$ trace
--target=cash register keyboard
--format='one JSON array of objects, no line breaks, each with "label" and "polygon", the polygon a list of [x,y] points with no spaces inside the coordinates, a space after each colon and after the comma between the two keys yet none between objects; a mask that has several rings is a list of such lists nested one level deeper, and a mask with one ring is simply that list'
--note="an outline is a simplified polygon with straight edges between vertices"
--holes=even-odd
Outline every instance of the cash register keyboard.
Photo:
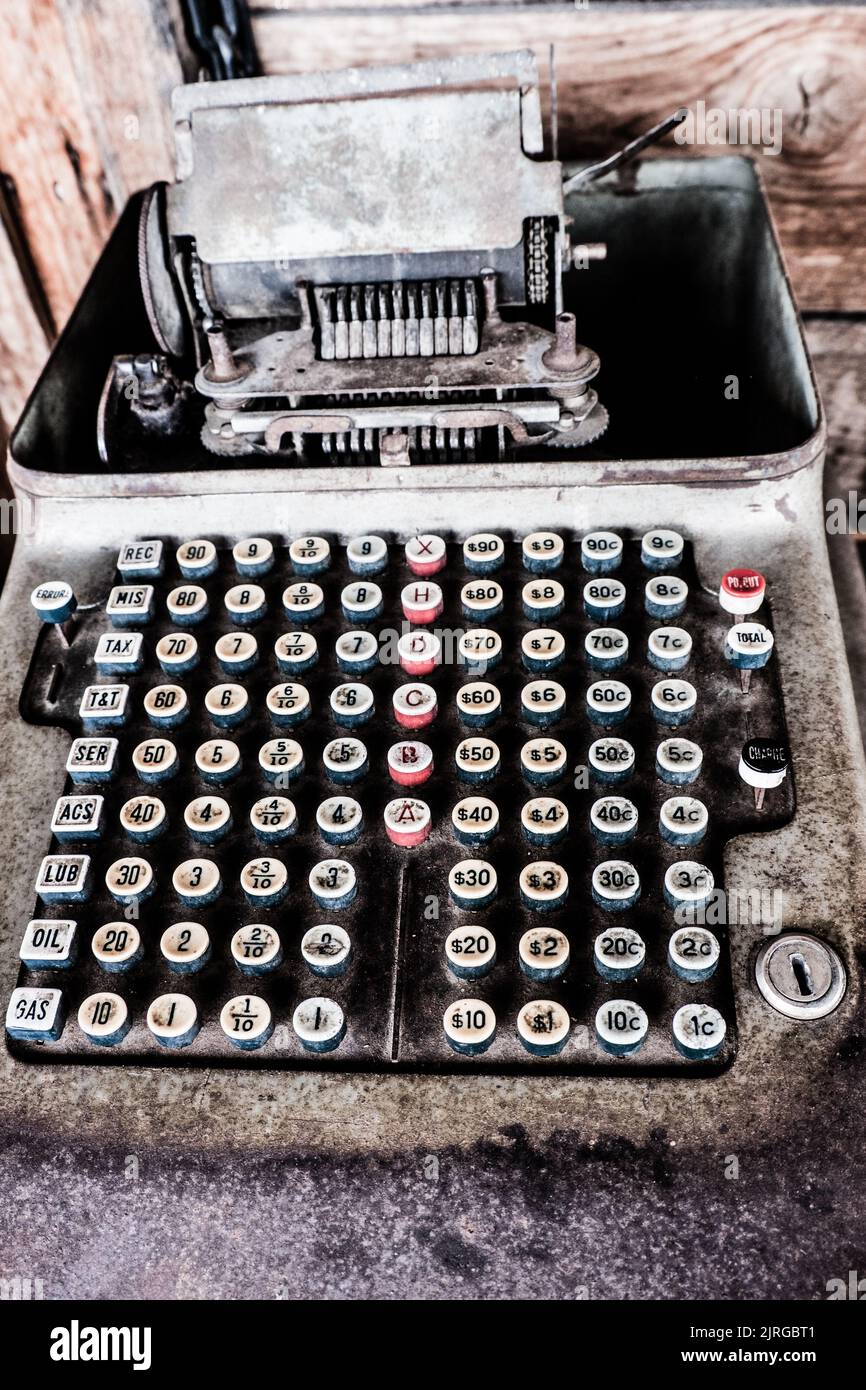
[{"label": "cash register keyboard", "polygon": [[[723,873],[723,847],[733,836],[778,828],[795,810],[790,777],[759,799],[737,773],[744,742],[784,739],[784,716],[772,649],[771,582],[760,610],[740,629],[698,577],[692,545],[672,529],[568,535],[562,528],[527,535],[360,537],[144,538],[123,545],[112,581],[63,618],[64,584],[43,586],[42,603],[60,606],[40,632],[20,705],[26,720],[68,731],[67,782],[46,812],[46,849],[31,905],[22,904],[18,988],[7,982],[6,1035],[15,1054],[32,1060],[342,1068],[713,1073],[735,1060],[736,1030]],[[739,658],[752,640],[764,655]]]}]

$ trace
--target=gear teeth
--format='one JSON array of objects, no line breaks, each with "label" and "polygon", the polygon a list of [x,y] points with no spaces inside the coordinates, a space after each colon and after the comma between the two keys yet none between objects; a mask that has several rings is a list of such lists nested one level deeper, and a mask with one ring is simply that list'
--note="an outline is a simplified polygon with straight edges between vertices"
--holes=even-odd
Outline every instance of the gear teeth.
[{"label": "gear teeth", "polygon": [[609,424],[609,413],[602,404],[597,403],[587,417],[573,430],[554,434],[544,442],[549,446],[555,448],[582,447],[592,443],[604,434]]}]

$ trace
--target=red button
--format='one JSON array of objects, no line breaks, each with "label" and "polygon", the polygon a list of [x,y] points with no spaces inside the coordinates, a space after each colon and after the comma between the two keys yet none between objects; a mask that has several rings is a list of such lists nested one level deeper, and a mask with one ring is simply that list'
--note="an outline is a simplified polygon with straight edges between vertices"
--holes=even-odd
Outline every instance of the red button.
[{"label": "red button", "polygon": [[436,693],[432,686],[422,683],[401,685],[394,693],[393,698],[394,714],[397,722],[406,728],[415,729],[424,727],[433,722],[438,710]]},{"label": "red button", "polygon": [[418,786],[429,778],[433,770],[433,753],[429,746],[421,742],[407,741],[395,744],[388,750],[388,767],[390,775],[395,782],[403,786]]},{"label": "red button", "polygon": [[418,624],[426,624],[435,621],[443,612],[444,602],[441,588],[435,583],[419,580],[405,587],[400,595],[404,615],[407,621]]},{"label": "red button", "polygon": [[430,808],[422,801],[410,798],[399,798],[388,803],[384,812],[384,820],[387,835],[394,844],[404,847],[415,847],[425,841],[429,834],[432,822]]}]

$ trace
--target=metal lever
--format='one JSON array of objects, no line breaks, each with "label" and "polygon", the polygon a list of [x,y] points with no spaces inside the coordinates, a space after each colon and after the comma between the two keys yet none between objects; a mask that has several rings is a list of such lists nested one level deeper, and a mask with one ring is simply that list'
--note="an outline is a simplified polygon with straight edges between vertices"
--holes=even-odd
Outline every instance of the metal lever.
[{"label": "metal lever", "polygon": [[596,163],[585,167],[569,177],[563,184],[563,194],[568,194],[587,182],[592,181],[620,167],[633,159],[646,148],[660,140],[674,128],[685,120],[688,113],[687,108],[680,108],[646,132],[628,143],[615,153]]}]

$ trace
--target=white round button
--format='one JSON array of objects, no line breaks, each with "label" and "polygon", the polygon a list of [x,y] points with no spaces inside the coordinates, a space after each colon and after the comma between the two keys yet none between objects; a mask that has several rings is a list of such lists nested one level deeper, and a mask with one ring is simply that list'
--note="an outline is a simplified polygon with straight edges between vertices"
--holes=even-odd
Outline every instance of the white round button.
[{"label": "white round button", "polygon": [[525,1049],[536,1056],[549,1056],[559,1054],[568,1040],[571,1029],[571,1020],[567,1011],[559,1002],[548,1000],[533,1000],[523,1005],[517,1016],[517,1034]]},{"label": "white round button", "polygon": [[294,726],[309,716],[311,702],[308,689],[303,685],[296,682],[288,682],[271,687],[266,696],[266,710],[276,725]]},{"label": "white round button", "polygon": [[222,889],[222,882],[218,865],[210,860],[196,858],[187,860],[178,865],[174,871],[172,879],[174,890],[184,901],[201,905],[216,900]]},{"label": "white round button", "polygon": [[132,755],[132,764],[136,773],[143,781],[154,782],[168,779],[178,770],[178,755],[175,745],[169,740],[162,738],[154,738],[143,741],[135,748]]},{"label": "white round button", "polygon": [[461,633],[458,640],[457,649],[458,660],[465,665],[478,669],[479,674],[499,661],[502,655],[502,639],[500,634],[489,628],[471,628]]},{"label": "white round button", "polygon": [[646,958],[646,946],[638,932],[628,927],[614,926],[608,928],[597,935],[594,945],[594,960],[596,968],[602,977],[611,981],[632,979],[638,974]]},{"label": "white round button", "polygon": [[701,1060],[711,1058],[719,1052],[724,1043],[727,1030],[726,1021],[717,1009],[705,1004],[688,1004],[678,1009],[673,1017],[672,1028],[674,1044],[680,1054],[691,1060]]},{"label": "white round button", "polygon": [[318,806],[316,814],[317,825],[322,835],[328,842],[337,844],[350,843],[358,837],[363,824],[363,814],[361,806],[356,800],[347,796],[335,796],[327,799]]},{"label": "white round button", "polygon": [[155,654],[162,669],[167,673],[187,671],[195,665],[198,659],[198,644],[196,639],[191,633],[169,633],[160,638],[155,647]]},{"label": "white round button", "polygon": [[346,547],[347,560],[350,570],[356,574],[370,574],[379,572],[386,567],[388,560],[387,544],[383,538],[375,535],[369,535],[350,539]]},{"label": "white round button", "polygon": [[231,939],[231,952],[236,963],[241,970],[249,974],[263,973],[276,967],[282,957],[281,941],[276,930],[266,924],[252,924],[241,927]]},{"label": "white round button", "polygon": [[94,958],[106,971],[121,971],[127,969],[140,959],[142,954],[142,943],[138,928],[132,923],[122,921],[107,923],[98,928],[94,934],[91,945]]},{"label": "white round button", "polygon": [[349,905],[356,895],[357,889],[356,873],[352,865],[346,861],[339,859],[326,859],[315,865],[309,875],[309,886],[315,898],[321,905],[333,908],[341,908]]},{"label": "white round button", "polygon": [[469,1056],[478,1055],[486,1051],[493,1041],[496,1030],[496,1016],[490,1005],[479,999],[460,999],[451,1004],[445,1011],[443,1018],[443,1028],[446,1040],[454,1050]]},{"label": "white round button", "polygon": [[208,843],[215,843],[227,833],[232,823],[232,815],[229,803],[220,797],[204,795],[196,798],[187,805],[184,811],[184,822],[192,837]]},{"label": "white round button", "polygon": [[460,800],[453,809],[451,815],[452,825],[457,839],[468,844],[483,843],[492,839],[498,832],[500,819],[498,807],[494,801],[482,796],[472,796]]},{"label": "white round button", "polygon": [[200,1027],[197,1007],[193,999],[183,994],[171,993],[159,996],[150,1005],[147,1012],[147,1025],[151,1033],[160,1044],[167,1047],[183,1047],[192,1042]]},{"label": "white round button", "polygon": [[491,722],[499,714],[501,707],[501,694],[497,686],[485,681],[472,681],[460,687],[455,696],[455,702],[459,716],[463,722],[471,726],[483,726]]},{"label": "white round button", "polygon": [[466,567],[474,573],[481,574],[488,573],[500,567],[503,562],[505,553],[505,543],[501,537],[492,533],[476,533],[465,540],[463,544],[463,556]]},{"label": "white round button", "polygon": [[631,690],[622,682],[611,678],[592,683],[586,691],[586,703],[589,716],[594,722],[606,725],[620,722],[628,716],[631,706]]},{"label": "white round button", "polygon": [[215,545],[209,540],[196,539],[183,542],[176,552],[176,559],[182,574],[187,578],[204,578],[213,573],[217,564],[217,553]]},{"label": "white round button", "polygon": [[340,634],[335,643],[335,652],[338,664],[342,670],[351,673],[361,673],[370,670],[376,665],[379,658],[379,645],[377,637],[371,632],[364,630],[354,630]]},{"label": "white round button", "polygon": [[658,746],[656,753],[656,772],[662,779],[672,784],[687,784],[695,780],[700,773],[703,757],[701,748],[695,743],[684,738],[674,737],[662,741]]},{"label": "white round button", "polygon": [[174,588],[166,598],[166,609],[170,617],[182,624],[199,622],[206,616],[208,609],[208,601],[206,591],[198,585],[187,584]]},{"label": "white round button", "polygon": [[668,947],[668,961],[674,973],[683,979],[693,983],[701,982],[711,977],[719,962],[721,950],[719,942],[715,935],[704,927],[680,927],[671,936]]},{"label": "white round button", "polygon": [[336,721],[346,727],[351,727],[365,722],[372,716],[374,708],[374,695],[370,686],[359,682],[351,682],[339,685],[331,693],[329,700],[331,713]]},{"label": "white round button", "polygon": [[183,973],[199,969],[210,955],[211,948],[209,934],[203,925],[193,922],[180,922],[171,925],[164,931],[160,939],[160,950],[170,969]]},{"label": "white round button", "polygon": [[529,782],[538,785],[543,785],[558,780],[565,772],[568,760],[567,752],[563,744],[552,738],[534,738],[523,745],[520,752],[521,765],[524,775]]},{"label": "white round button", "polygon": [[309,620],[320,615],[324,607],[324,592],[318,584],[306,581],[291,583],[283,592],[282,602],[285,613],[290,618],[295,618],[300,621]]},{"label": "white round button", "polygon": [[649,1022],[647,1015],[641,1006],[633,1001],[616,998],[601,1005],[596,1014],[595,1023],[596,1036],[603,1050],[614,1056],[624,1056],[636,1052],[644,1042],[648,1032]]},{"label": "white round button", "polygon": [[234,725],[241,722],[249,711],[249,695],[244,686],[232,683],[223,683],[210,688],[205,695],[205,708],[212,721],[219,725]]},{"label": "white round button", "polygon": [[461,590],[460,600],[462,609],[468,616],[483,620],[499,613],[503,605],[503,587],[495,580],[478,578],[465,584]]},{"label": "white round button", "polygon": [[565,598],[565,592],[561,583],[553,579],[536,579],[526,584],[522,590],[522,606],[526,615],[535,620],[549,620],[557,616],[563,609]]},{"label": "white round button", "polygon": [[616,569],[621,562],[623,551],[623,539],[615,533],[603,530],[586,533],[581,542],[581,559],[584,570],[594,573],[607,573]]},{"label": "white round button", "polygon": [[564,636],[560,631],[548,628],[531,629],[521,639],[521,653],[524,666],[531,671],[538,671],[553,668],[560,664],[565,654],[566,645]]},{"label": "white round button", "polygon": [[648,531],[643,535],[641,543],[641,557],[645,566],[655,569],[663,569],[675,566],[681,561],[684,549],[684,542],[682,536],[671,530],[658,528]]},{"label": "white round button", "polygon": [[282,673],[291,675],[300,673],[309,669],[315,664],[318,657],[318,645],[315,636],[309,632],[299,630],[282,634],[275,642],[274,651],[278,667]]},{"label": "white round button", "polygon": [[540,531],[527,535],[522,542],[522,551],[524,566],[532,572],[545,572],[556,568],[562,563],[565,547],[562,537],[552,532]]},{"label": "white round button", "polygon": [[475,859],[468,859],[459,862],[453,866],[449,873],[449,887],[452,897],[457,905],[465,909],[476,909],[488,905],[495,898],[497,891],[497,874],[493,866],[486,861]]},{"label": "white round button", "polygon": [[256,996],[244,995],[229,1000],[223,1007],[220,1013],[220,1025],[224,1034],[232,1044],[242,1049],[251,1050],[260,1047],[266,1042],[273,1032],[273,1021],[270,1007],[265,1000]]},{"label": "white round button", "polygon": [[241,869],[240,880],[241,888],[251,903],[271,906],[282,900],[288,889],[288,872],[285,865],[279,860],[268,856],[252,859]]},{"label": "white round button", "polygon": [[626,597],[626,586],[618,579],[604,576],[591,579],[583,587],[583,606],[588,616],[593,619],[602,621],[614,618],[620,615],[624,608]]},{"label": "white round button", "polygon": [[537,861],[524,866],[519,875],[519,885],[521,899],[525,906],[537,911],[547,911],[563,906],[568,896],[569,881],[567,871],[561,866],[550,861]]},{"label": "white round button", "polygon": [[698,907],[707,901],[714,889],[714,879],[712,873],[706,866],[695,861],[677,861],[666,868],[664,879],[664,896],[669,905],[675,908],[682,907]]},{"label": "white round button", "polygon": [[271,779],[278,782],[282,785],[296,778],[300,773],[304,764],[303,748],[296,740],[288,738],[276,738],[267,741],[259,750],[258,761],[263,772]]},{"label": "white round button", "polygon": [[228,780],[240,770],[241,761],[240,750],[235,743],[225,739],[212,739],[197,747],[195,758],[196,767],[203,777],[210,781],[219,782]]},{"label": "white round button", "polygon": [[499,770],[501,759],[499,747],[493,740],[482,736],[472,736],[460,742],[455,751],[455,763],[460,779],[468,782],[481,783],[492,779]]},{"label": "white round button", "polygon": [[121,808],[119,818],[121,828],[130,838],[144,842],[154,839],[163,831],[167,823],[167,813],[163,801],[153,796],[141,795],[128,799]]},{"label": "white round button", "polygon": [[705,836],[708,825],[708,812],[704,803],[696,798],[688,796],[675,796],[666,800],[661,807],[659,819],[660,832],[663,838],[673,845],[697,845]]},{"label": "white round button", "polygon": [[218,661],[223,668],[229,672],[244,671],[254,665],[258,655],[258,642],[253,634],[246,632],[232,632],[221,635],[217,640],[214,649]]},{"label": "white round button", "polygon": [[313,973],[327,977],[332,977],[343,973],[347,967],[351,953],[351,940],[348,933],[343,927],[333,924],[312,926],[304,935],[301,942],[301,954],[304,961]]},{"label": "white round button", "polygon": [[239,541],[233,546],[232,555],[237,571],[244,576],[264,575],[272,568],[274,561],[274,547],[267,538],[255,537]]},{"label": "white round button", "polygon": [[242,584],[229,588],[224,597],[224,605],[230,620],[240,623],[255,621],[263,617],[267,608],[265,591],[257,584]]},{"label": "white round button", "polygon": [[120,995],[105,991],[101,991],[88,996],[78,1008],[77,1019],[79,1028],[91,1042],[100,1045],[114,1045],[122,1040],[129,1028],[130,1023],[128,1007],[125,1001]]},{"label": "white round button", "polygon": [[297,812],[294,804],[290,799],[279,796],[263,798],[255,802],[250,811],[250,821],[254,831],[261,839],[278,843],[285,839],[295,831],[297,824]]},{"label": "white round button", "polygon": [[650,663],[658,669],[665,671],[679,670],[685,667],[690,659],[693,643],[690,634],[682,628],[673,626],[661,626],[649,633],[647,653]]},{"label": "white round button", "polygon": [[592,874],[592,896],[598,905],[608,910],[623,910],[634,905],[640,896],[641,888],[639,875],[633,864],[620,860],[610,860],[597,865]]},{"label": "white round button", "polygon": [[339,1045],[345,1035],[346,1028],[345,1017],[341,1006],[334,1000],[321,997],[314,997],[303,1001],[295,1008],[292,1021],[295,1033],[304,1048],[314,1052],[325,1052],[333,1050]]},{"label": "white round button", "polygon": [[633,746],[625,739],[614,737],[605,737],[592,742],[588,751],[589,763],[598,781],[612,783],[624,780],[634,768],[636,756]]},{"label": "white round button", "polygon": [[683,579],[673,576],[665,575],[652,578],[645,584],[645,609],[651,616],[663,620],[677,616],[683,612],[688,595],[688,587]]},{"label": "white round button", "polygon": [[477,978],[486,974],[492,969],[496,959],[496,942],[491,932],[481,926],[467,925],[453,929],[445,940],[445,956],[448,966],[455,975],[461,978]]},{"label": "white round button", "polygon": [[188,711],[188,698],[186,690],[181,686],[173,684],[154,686],[145,693],[142,706],[150,722],[156,726],[173,727],[179,724],[185,718]]},{"label": "white round button", "polygon": [[600,842],[610,844],[622,843],[634,836],[638,823],[638,812],[633,802],[626,798],[618,796],[606,796],[595,801],[590,810],[590,822],[593,833]]},{"label": "white round button", "polygon": [[348,621],[361,621],[378,616],[382,609],[383,595],[381,588],[371,580],[356,580],[342,589],[341,596],[341,606]]},{"label": "white round button", "polygon": [[526,838],[533,844],[553,844],[562,839],[568,831],[569,816],[568,809],[562,801],[552,797],[536,797],[526,802],[521,809],[521,825]]},{"label": "white round button", "polygon": [[570,962],[570,943],[564,932],[551,928],[533,927],[521,936],[518,947],[518,956],[521,969],[530,978],[536,980],[548,980],[557,978],[564,974]]},{"label": "white round button", "polygon": [[366,747],[359,739],[342,737],[330,741],[323,750],[322,758],[324,767],[331,780],[335,782],[348,783],[356,780],[363,775],[368,766],[368,756]]},{"label": "white round button", "polygon": [[318,536],[313,536],[296,539],[289,545],[289,557],[295,572],[308,574],[321,572],[328,567],[330,560],[330,546],[327,540]]},{"label": "white round button", "polygon": [[651,703],[654,716],[660,722],[674,726],[688,719],[694,712],[697,701],[697,690],[687,681],[674,677],[660,681],[653,686],[651,693]]},{"label": "white round button", "polygon": [[547,679],[539,679],[530,682],[521,689],[521,705],[523,718],[534,724],[546,726],[558,721],[565,713],[566,705],[566,693],[564,687],[557,682]]},{"label": "white round button", "polygon": [[596,670],[613,670],[624,664],[628,656],[629,648],[629,641],[626,633],[616,627],[604,627],[591,630],[584,639],[584,648],[589,665]]},{"label": "white round button", "polygon": [[105,875],[105,884],[110,894],[116,899],[123,902],[141,901],[150,895],[154,888],[154,875],[150,864],[142,858],[128,857],[119,859],[110,865]]}]

